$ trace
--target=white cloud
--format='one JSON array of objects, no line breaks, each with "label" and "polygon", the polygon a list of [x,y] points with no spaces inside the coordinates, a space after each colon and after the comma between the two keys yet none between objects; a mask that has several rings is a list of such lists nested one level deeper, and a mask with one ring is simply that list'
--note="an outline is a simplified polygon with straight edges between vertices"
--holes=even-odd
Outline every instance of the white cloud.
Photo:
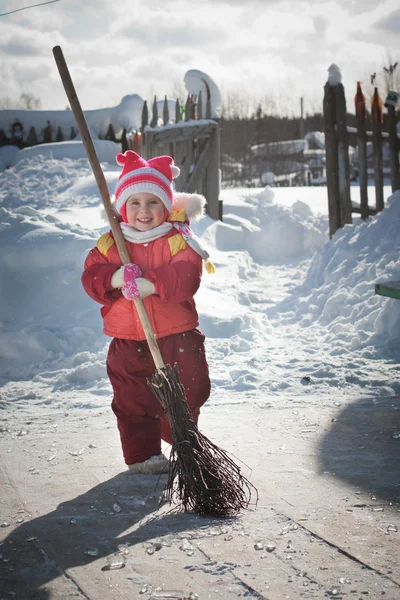
[{"label": "white cloud", "polygon": [[[8,66],[1,69],[3,81],[8,81],[7,95],[29,91],[42,98],[42,105],[47,108],[64,108],[66,101],[51,52],[53,45],[61,44],[83,104],[89,109],[116,104],[127,93],[137,93],[149,100],[154,92],[161,97],[182,81],[186,71],[192,67],[207,72],[223,89],[233,89],[239,86],[258,96],[289,93],[295,98],[306,94],[314,104],[321,102],[328,66],[337,61],[349,86],[368,69],[373,58],[382,63],[382,57],[390,51],[397,60],[397,33],[400,28],[400,17],[397,0],[374,1],[366,0],[301,0],[295,3],[289,0],[205,0],[201,3],[185,0],[121,0],[117,3],[111,0],[63,0],[58,3],[25,11],[0,19],[0,57]],[[12,0],[4,3],[7,8],[15,4]],[[5,70],[10,78],[4,79]]]}]

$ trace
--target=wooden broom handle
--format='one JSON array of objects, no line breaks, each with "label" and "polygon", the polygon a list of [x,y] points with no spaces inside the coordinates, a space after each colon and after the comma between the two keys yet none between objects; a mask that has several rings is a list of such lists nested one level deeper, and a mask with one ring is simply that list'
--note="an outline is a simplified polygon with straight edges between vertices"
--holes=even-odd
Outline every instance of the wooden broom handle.
[{"label": "wooden broom handle", "polygon": [[[119,223],[118,218],[112,207],[108,186],[102,169],[78,98],[65,60],[60,46],[53,47],[53,53],[65,91],[69,101],[73,113],[95,178],[97,183],[110,226],[114,237],[121,260],[124,265],[132,262],[131,261]],[[141,298],[134,301],[149,347],[154,362],[157,369],[165,367],[156,338],[147,313]]]}]

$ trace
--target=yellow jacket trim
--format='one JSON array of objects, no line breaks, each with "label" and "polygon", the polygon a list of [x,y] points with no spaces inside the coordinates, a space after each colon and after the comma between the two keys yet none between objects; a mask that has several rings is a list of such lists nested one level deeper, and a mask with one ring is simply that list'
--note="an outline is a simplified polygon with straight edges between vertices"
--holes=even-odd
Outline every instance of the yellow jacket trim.
[{"label": "yellow jacket trim", "polygon": [[186,218],[186,213],[184,208],[178,209],[180,208],[173,208],[167,219],[167,221],[172,222],[185,222]]},{"label": "yellow jacket trim", "polygon": [[168,238],[168,242],[170,247],[171,257],[175,256],[176,254],[187,247],[187,243],[184,239],[181,234],[177,233],[176,234]]},{"label": "yellow jacket trim", "polygon": [[110,248],[114,243],[114,241],[110,234],[111,233],[104,233],[98,240],[96,246],[99,251],[105,256],[107,256],[108,251]]}]

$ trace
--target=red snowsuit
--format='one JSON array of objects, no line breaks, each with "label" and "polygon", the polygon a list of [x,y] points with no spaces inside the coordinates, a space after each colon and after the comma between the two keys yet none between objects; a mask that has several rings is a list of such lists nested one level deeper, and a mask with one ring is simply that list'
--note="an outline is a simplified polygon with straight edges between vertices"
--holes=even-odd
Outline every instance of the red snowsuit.
[{"label": "red snowsuit", "polygon": [[[154,373],[155,368],[134,303],[125,299],[120,289],[111,288],[111,276],[122,264],[111,232],[102,236],[86,258],[82,281],[85,290],[91,298],[103,305],[101,309],[104,325],[104,333],[112,337],[107,358],[107,370],[114,392],[112,407],[117,419],[125,462],[129,464],[141,462],[161,452],[161,439],[172,444],[171,431],[160,404],[148,387],[146,379]],[[155,284],[155,294],[143,299],[165,363],[173,365],[178,362],[180,377],[194,421],[197,422],[201,406],[206,402],[210,393],[210,383],[204,345],[204,335],[197,329],[198,317],[193,297],[200,285],[202,262],[201,257],[188,246],[180,234],[173,230],[166,235],[145,244],[126,243],[131,260],[141,268],[143,276]]]}]

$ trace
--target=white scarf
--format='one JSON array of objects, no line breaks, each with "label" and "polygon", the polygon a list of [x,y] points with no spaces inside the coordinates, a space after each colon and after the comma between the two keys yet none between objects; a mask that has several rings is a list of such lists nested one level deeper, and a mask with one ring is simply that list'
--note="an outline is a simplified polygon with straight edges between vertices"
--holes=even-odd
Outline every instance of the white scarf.
[{"label": "white scarf", "polygon": [[173,224],[165,221],[160,225],[154,228],[147,231],[142,232],[135,229],[126,223],[121,221],[120,226],[121,230],[125,239],[131,242],[139,244],[143,243],[147,243],[165,235],[173,228]]},{"label": "white scarf", "polygon": [[148,243],[165,235],[175,227],[190,247],[206,261],[209,257],[209,253],[204,249],[199,240],[193,233],[189,225],[179,222],[165,222],[160,225],[150,230],[144,232],[140,232],[124,222],[119,223],[121,230],[125,239],[133,243],[140,244]]}]

